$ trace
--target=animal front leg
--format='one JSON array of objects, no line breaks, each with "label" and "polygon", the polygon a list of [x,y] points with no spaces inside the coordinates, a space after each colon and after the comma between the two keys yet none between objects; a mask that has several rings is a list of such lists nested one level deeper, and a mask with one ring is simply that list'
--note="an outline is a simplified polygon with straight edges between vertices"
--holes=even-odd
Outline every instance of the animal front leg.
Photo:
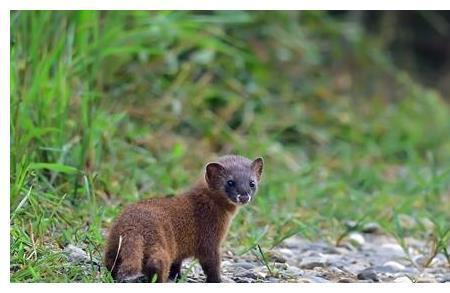
[{"label": "animal front leg", "polygon": [[221,282],[220,269],[220,256],[219,252],[214,254],[200,259],[200,264],[207,278],[206,281],[209,283],[219,283]]},{"label": "animal front leg", "polygon": [[176,262],[172,263],[171,267],[170,268],[169,279],[176,281],[180,276],[181,272],[181,268],[182,262],[180,261],[181,262]]}]

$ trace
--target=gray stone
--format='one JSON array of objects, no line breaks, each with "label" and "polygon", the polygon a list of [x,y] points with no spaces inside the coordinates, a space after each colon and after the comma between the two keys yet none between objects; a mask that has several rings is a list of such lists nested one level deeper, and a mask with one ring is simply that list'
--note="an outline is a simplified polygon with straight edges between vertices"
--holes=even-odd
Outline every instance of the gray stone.
[{"label": "gray stone", "polygon": [[298,237],[294,237],[296,236],[285,239],[282,243],[283,246],[289,248],[297,248],[302,247],[305,243],[305,241]]},{"label": "gray stone", "polygon": [[381,232],[381,228],[377,223],[373,222],[370,222],[366,224],[362,227],[362,232],[365,233],[369,234],[373,233],[377,233]]},{"label": "gray stone", "polygon": [[384,255],[388,257],[405,257],[406,255],[405,251],[403,249],[399,244],[391,243],[385,243],[387,244],[382,244],[378,249],[377,247],[377,251],[380,255]]},{"label": "gray stone", "polygon": [[441,275],[437,277],[438,282],[443,283],[450,283],[450,274],[444,274],[446,275]]},{"label": "gray stone", "polygon": [[89,262],[91,261],[87,253],[82,249],[78,247],[71,244],[68,245],[68,246],[64,248],[64,252],[67,256],[69,260],[70,261],[76,263]]},{"label": "gray stone", "polygon": [[326,279],[321,277],[315,276],[309,275],[311,276],[307,276],[306,279],[308,279],[312,282],[317,283],[326,283],[330,282],[330,281]]},{"label": "gray stone", "polygon": [[247,270],[255,268],[255,264],[249,262],[243,261],[241,262],[240,262],[232,264],[233,267],[239,267]]},{"label": "gray stone", "polygon": [[299,267],[292,266],[288,266],[288,267],[285,272],[291,275],[298,276],[302,276],[304,275],[304,271],[298,268]]},{"label": "gray stone", "polygon": [[235,283],[254,283],[255,281],[255,279],[246,277],[234,277],[233,279]]},{"label": "gray stone", "polygon": [[227,276],[222,276],[222,282],[227,283],[235,283],[235,281],[229,277]]},{"label": "gray stone", "polygon": [[305,269],[313,269],[316,267],[325,267],[329,265],[329,263],[325,260],[323,258],[317,257],[305,257],[300,263],[300,268]]},{"label": "gray stone", "polygon": [[339,283],[351,283],[355,282],[351,279],[345,278],[341,278],[343,279],[339,279],[338,282]]},{"label": "gray stone", "polygon": [[368,268],[358,273],[357,278],[360,280],[372,280],[378,282],[379,280],[379,278],[375,271],[371,268]]},{"label": "gray stone", "polygon": [[388,269],[392,272],[404,271],[405,270],[405,266],[397,262],[393,261],[389,261],[383,264],[384,269],[385,268]]},{"label": "gray stone", "polygon": [[421,277],[418,277],[416,280],[417,283],[436,283],[437,281],[435,277],[431,276],[425,276]]},{"label": "gray stone", "polygon": [[234,274],[235,277],[244,278],[258,279],[259,275],[257,274],[259,273],[254,270],[248,270],[240,268]]},{"label": "gray stone", "polygon": [[356,228],[358,224],[356,221],[350,220],[348,220],[344,222],[344,224],[348,230],[349,229],[352,230],[356,229]]},{"label": "gray stone", "polygon": [[268,257],[273,261],[280,263],[286,263],[286,258],[280,253],[276,251],[269,251],[267,254]]}]

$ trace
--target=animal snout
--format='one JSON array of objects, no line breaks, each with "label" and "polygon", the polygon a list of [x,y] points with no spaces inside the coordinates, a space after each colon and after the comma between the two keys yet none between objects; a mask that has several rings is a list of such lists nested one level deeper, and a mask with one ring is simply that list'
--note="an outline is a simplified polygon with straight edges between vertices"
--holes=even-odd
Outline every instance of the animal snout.
[{"label": "animal snout", "polygon": [[251,199],[251,196],[248,194],[242,194],[238,195],[238,202],[244,204],[248,203]]}]

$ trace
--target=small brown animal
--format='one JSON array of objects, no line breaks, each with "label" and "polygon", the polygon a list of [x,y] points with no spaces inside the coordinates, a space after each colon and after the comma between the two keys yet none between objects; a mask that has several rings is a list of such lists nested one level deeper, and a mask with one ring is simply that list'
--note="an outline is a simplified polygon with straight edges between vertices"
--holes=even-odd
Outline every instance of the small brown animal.
[{"label": "small brown animal", "polygon": [[131,205],[127,207],[113,224],[108,238],[104,261],[113,278],[121,282],[134,282],[145,277],[147,281],[156,276],[158,282],[165,282],[169,279],[175,279],[179,276],[182,263],[185,258],[194,257],[198,259],[207,277],[207,282],[221,282],[220,270],[221,256],[220,247],[226,235],[232,218],[239,207],[250,202],[255,195],[263,170],[263,158],[258,158],[252,161],[244,157],[233,155],[229,155],[220,158],[215,162],[207,164],[205,173],[191,189],[180,196],[169,198],[159,198],[147,199]]}]

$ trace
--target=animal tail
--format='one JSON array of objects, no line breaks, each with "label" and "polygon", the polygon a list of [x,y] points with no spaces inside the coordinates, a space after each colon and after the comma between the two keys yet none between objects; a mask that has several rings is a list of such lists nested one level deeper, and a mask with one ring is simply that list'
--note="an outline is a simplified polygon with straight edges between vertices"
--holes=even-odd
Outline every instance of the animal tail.
[{"label": "animal tail", "polygon": [[113,278],[117,280],[119,270],[126,275],[140,273],[142,270],[142,262],[144,250],[144,240],[142,236],[136,233],[129,232],[124,235],[111,235],[106,248],[104,257],[105,265],[110,272]]}]

